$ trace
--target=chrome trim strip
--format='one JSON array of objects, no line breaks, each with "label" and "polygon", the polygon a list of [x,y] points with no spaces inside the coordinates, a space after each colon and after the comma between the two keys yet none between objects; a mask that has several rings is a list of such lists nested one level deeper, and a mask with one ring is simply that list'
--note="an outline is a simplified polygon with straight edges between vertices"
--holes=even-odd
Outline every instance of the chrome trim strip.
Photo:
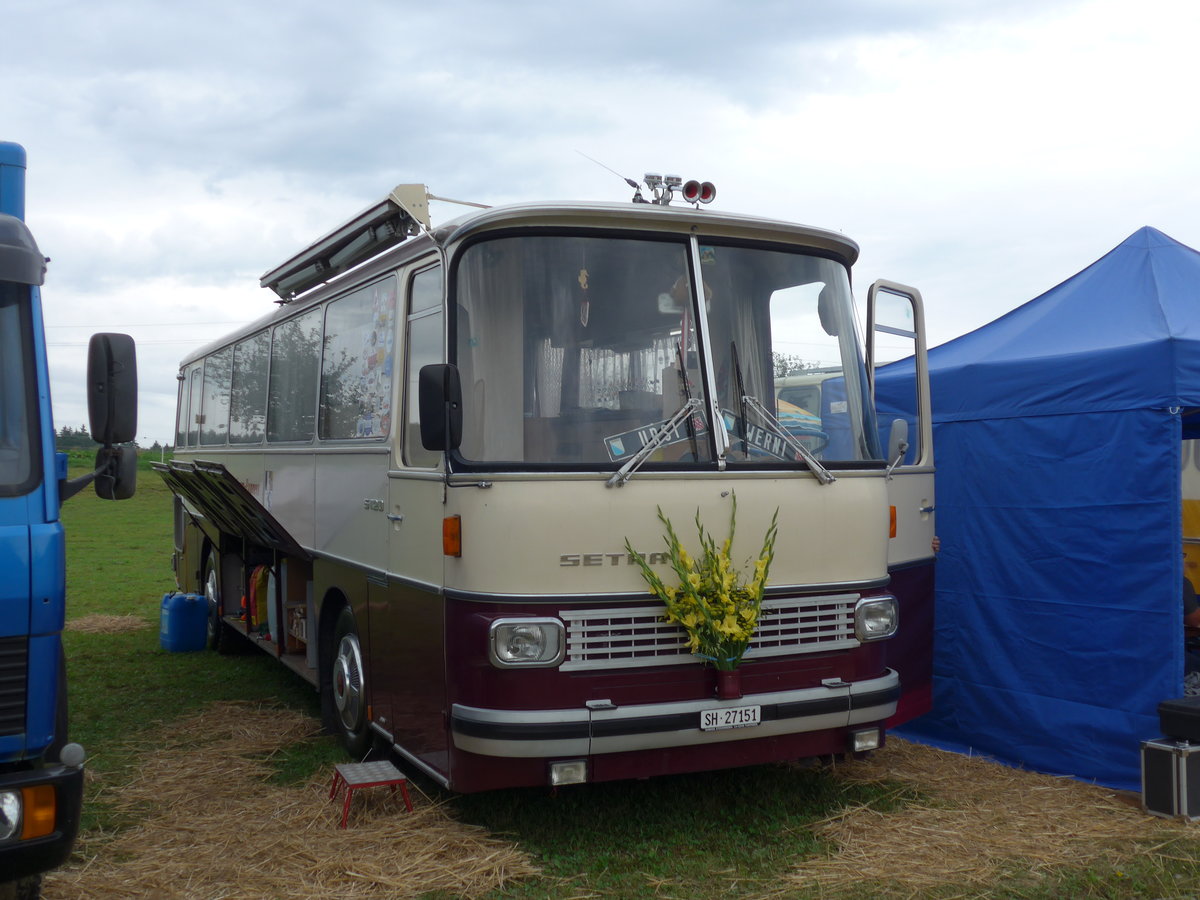
[{"label": "chrome trim strip", "polygon": [[444,474],[439,469],[414,469],[410,470],[400,469],[389,469],[386,476],[391,480],[401,480],[442,482],[445,478]]},{"label": "chrome trim strip", "polygon": [[[734,700],[703,699],[657,704],[640,704],[610,709],[516,710],[482,709],[453,704],[451,714],[452,737],[456,748],[482,755],[513,758],[585,755],[712,744],[841,728],[886,719],[895,712],[900,693],[899,675],[892,669],[881,677],[848,684],[750,695]],[[762,721],[757,727],[701,732],[698,719],[702,710],[760,705]]]},{"label": "chrome trim strip", "polygon": [[[467,602],[483,602],[492,603],[498,601],[517,603],[540,604],[548,603],[563,604],[585,602],[592,603],[653,602],[653,596],[646,593],[591,593],[540,595],[473,591],[463,590],[447,586],[444,591],[447,598]],[[772,585],[765,590],[765,599],[813,596],[829,593],[859,592],[883,588],[890,584],[890,574],[878,578],[853,582],[798,585]]]}]

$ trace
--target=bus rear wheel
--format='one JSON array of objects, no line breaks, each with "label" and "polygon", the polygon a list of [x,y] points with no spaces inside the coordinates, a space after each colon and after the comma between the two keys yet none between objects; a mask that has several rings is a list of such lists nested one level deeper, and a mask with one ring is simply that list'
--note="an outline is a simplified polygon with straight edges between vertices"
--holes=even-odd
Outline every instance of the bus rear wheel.
[{"label": "bus rear wheel", "polygon": [[218,561],[215,552],[210,553],[205,565],[203,586],[204,594],[208,607],[208,623],[207,638],[209,647],[222,654],[235,653],[245,641],[239,641],[239,636],[224,621],[218,573]]},{"label": "bus rear wheel", "polygon": [[331,702],[331,725],[349,754],[355,757],[363,757],[371,745],[371,735],[366,712],[366,678],[361,646],[352,611],[348,606],[339,613],[334,629],[332,661],[328,671],[328,683],[325,687]]}]

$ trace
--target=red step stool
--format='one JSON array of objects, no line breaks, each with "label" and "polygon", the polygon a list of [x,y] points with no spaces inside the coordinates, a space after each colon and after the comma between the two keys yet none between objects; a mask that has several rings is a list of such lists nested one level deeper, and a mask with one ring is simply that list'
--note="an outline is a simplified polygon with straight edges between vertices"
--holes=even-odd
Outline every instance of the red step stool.
[{"label": "red step stool", "polygon": [[399,785],[407,811],[412,812],[413,808],[407,788],[407,778],[388,760],[370,762],[337,764],[330,793],[330,800],[335,797],[343,785],[346,789],[346,794],[340,827],[346,828],[354,791],[360,788],[383,786],[389,786],[393,795]]}]

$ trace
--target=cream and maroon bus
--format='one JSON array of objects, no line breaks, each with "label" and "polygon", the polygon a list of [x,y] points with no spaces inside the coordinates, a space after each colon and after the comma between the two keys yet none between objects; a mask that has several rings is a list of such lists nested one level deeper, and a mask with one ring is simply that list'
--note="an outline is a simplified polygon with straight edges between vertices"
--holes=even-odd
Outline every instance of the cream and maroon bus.
[{"label": "cream and maroon bus", "polygon": [[[326,721],[354,755],[381,744],[438,782],[456,791],[622,779],[867,751],[883,744],[885,729],[928,709],[932,628],[932,464],[921,301],[916,291],[886,282],[868,309],[902,306],[907,328],[856,320],[850,281],[858,245],[834,231],[702,209],[712,187],[649,177],[630,203],[549,203],[486,208],[432,227],[424,187],[404,186],[262,277],[275,302],[268,315],[182,360],[175,461],[158,469],[176,494],[174,567],[179,588],[209,598],[211,643],[217,650],[248,639],[318,688]],[[778,539],[758,631],[740,667],[740,698],[716,698],[714,671],[688,652],[685,636],[650,593],[625,543],[668,576],[660,508],[688,539],[695,516],[721,538],[737,496],[736,562],[753,558],[777,509]],[[917,357],[921,416],[916,428],[875,422],[869,361],[876,332],[910,340]],[[788,417],[775,397],[781,357],[822,370],[821,408]]]}]

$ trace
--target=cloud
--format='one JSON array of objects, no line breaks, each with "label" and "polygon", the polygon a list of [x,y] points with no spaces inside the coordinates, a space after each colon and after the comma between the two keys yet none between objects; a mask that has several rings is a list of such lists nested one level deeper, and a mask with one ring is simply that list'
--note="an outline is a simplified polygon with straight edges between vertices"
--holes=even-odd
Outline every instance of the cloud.
[{"label": "cloud", "polygon": [[466,0],[449,6],[410,2],[292,3],[281,9],[228,1],[168,6],[139,0],[21,4],[6,13],[11,41],[1,62],[0,120],[29,151],[29,222],[52,263],[45,292],[59,420],[80,422],[74,324],[130,330],[142,343],[143,427],[152,438],[168,436],[177,358],[225,330],[269,311],[272,296],[257,287],[259,275],[403,181],[426,183],[436,194],[489,203],[574,199],[628,200],[630,189],[579,151],[635,179],[650,169],[715,181],[719,208],[814,224],[845,232],[863,245],[855,286],[885,275],[923,288],[935,343],[982,324],[1082,268],[1143,224],[1153,224],[1185,242],[1200,243],[1194,151],[1200,126],[1190,114],[1191,42],[1200,22],[1200,7],[1175,0],[1146,0],[1134,10],[1113,0],[867,0],[822,4],[769,0],[736,6],[720,0],[579,2]]}]

